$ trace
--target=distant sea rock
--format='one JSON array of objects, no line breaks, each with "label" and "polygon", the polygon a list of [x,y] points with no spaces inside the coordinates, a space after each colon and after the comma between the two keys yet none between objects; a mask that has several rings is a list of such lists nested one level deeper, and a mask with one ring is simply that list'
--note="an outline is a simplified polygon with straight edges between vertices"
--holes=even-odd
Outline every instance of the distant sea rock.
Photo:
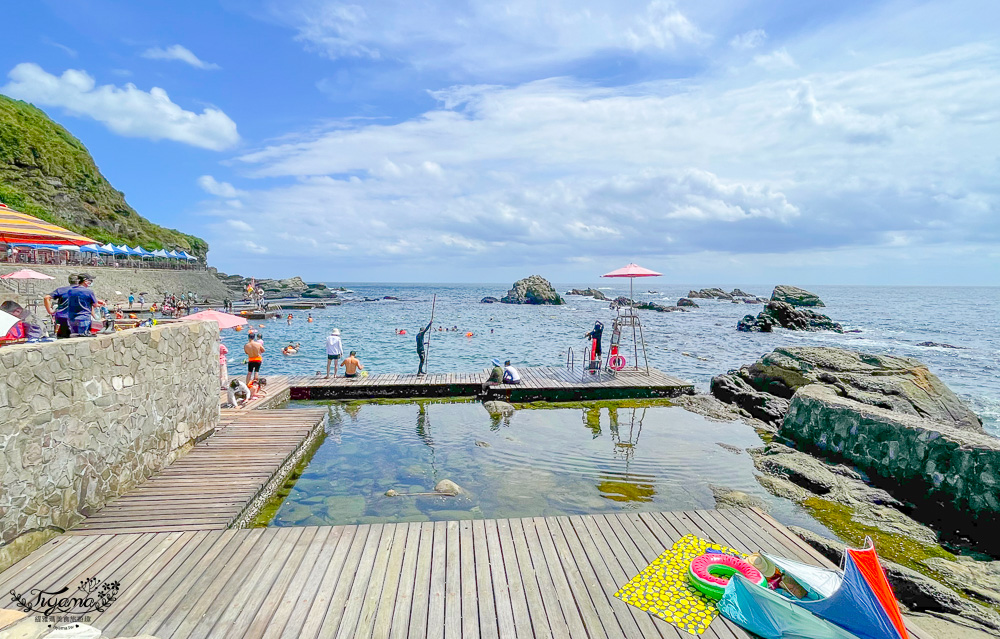
[{"label": "distant sea rock", "polygon": [[573,289],[566,293],[566,295],[573,295],[593,297],[594,299],[601,300],[608,300],[604,293],[599,290],[591,288],[586,289]]},{"label": "distant sea rock", "polygon": [[844,332],[842,326],[827,316],[808,309],[798,309],[787,303],[776,301],[772,301],[755,317],[749,314],[737,323],[737,330],[744,332],[772,332],[773,328],[777,326],[791,330],[819,331],[824,330],[829,330],[840,333]]},{"label": "distant sea rock", "polygon": [[684,307],[699,308],[699,305],[690,299],[682,297],[677,302],[677,306]]},{"label": "distant sea rock", "polygon": [[734,296],[720,288],[708,288],[697,291],[691,290],[686,297],[694,299],[708,299],[731,300]]},{"label": "distant sea rock", "polygon": [[640,302],[635,305],[635,309],[651,310],[659,312],[675,312],[679,311],[686,312],[690,309],[679,306],[667,306],[651,302]]},{"label": "distant sea rock", "polygon": [[538,275],[533,275],[517,281],[500,301],[501,303],[512,304],[559,305],[566,303],[563,299],[555,290],[549,281]]},{"label": "distant sea rock", "polygon": [[916,346],[925,347],[934,347],[952,349],[961,349],[962,347],[952,345],[944,343],[938,343],[930,341],[918,343],[917,342]]},{"label": "distant sea rock", "polygon": [[786,285],[779,285],[774,288],[771,297],[771,301],[777,301],[800,307],[824,307],[825,305],[821,299],[816,295],[808,291],[794,286]]},{"label": "distant sea rock", "polygon": [[486,304],[499,303],[500,300],[494,297],[488,296],[483,298],[482,298],[480,303]]}]

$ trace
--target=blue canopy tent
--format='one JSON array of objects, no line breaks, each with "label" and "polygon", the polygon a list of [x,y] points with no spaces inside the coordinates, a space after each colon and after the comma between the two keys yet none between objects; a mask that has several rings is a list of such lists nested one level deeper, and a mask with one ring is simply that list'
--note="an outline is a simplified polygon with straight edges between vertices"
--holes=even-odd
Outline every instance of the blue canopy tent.
[{"label": "blue canopy tent", "polygon": [[166,251],[162,249],[158,249],[151,252],[154,257],[162,258],[166,258],[170,257]]},{"label": "blue canopy tent", "polygon": [[138,247],[135,247],[128,250],[131,256],[143,257],[144,253],[142,249]]}]

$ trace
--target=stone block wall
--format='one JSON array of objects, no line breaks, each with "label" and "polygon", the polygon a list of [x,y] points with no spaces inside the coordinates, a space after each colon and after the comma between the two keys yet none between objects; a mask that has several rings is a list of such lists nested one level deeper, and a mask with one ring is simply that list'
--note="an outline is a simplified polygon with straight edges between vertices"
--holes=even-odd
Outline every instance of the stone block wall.
[{"label": "stone block wall", "polygon": [[179,454],[215,429],[219,419],[218,326],[211,322],[183,322],[92,337],[0,348],[0,570],[46,538],[68,528],[174,460]]},{"label": "stone block wall", "polygon": [[918,506],[916,517],[945,524],[944,530],[962,529],[980,540],[988,536],[996,542],[996,526],[1000,525],[1000,440],[983,433],[972,432],[942,423],[863,404],[840,396],[830,387],[820,384],[812,384],[799,389],[794,396],[782,425],[781,434],[807,449],[817,450],[825,456],[848,461],[866,472],[893,495]]}]

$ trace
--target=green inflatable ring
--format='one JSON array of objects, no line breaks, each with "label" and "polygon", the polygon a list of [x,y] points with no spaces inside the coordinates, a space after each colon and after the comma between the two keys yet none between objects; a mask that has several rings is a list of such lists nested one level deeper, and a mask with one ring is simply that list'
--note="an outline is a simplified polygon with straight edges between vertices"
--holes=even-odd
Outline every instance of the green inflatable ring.
[{"label": "green inflatable ring", "polygon": [[707,597],[716,600],[722,599],[726,585],[733,574],[739,573],[757,585],[762,585],[767,582],[763,575],[753,566],[742,559],[725,554],[707,553],[694,558],[689,565],[688,570],[689,581],[694,588]]}]

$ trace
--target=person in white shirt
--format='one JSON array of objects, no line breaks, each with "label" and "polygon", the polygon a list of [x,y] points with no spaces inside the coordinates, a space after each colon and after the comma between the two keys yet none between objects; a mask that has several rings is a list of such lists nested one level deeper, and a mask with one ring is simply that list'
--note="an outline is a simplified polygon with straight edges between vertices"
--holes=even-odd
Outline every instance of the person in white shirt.
[{"label": "person in white shirt", "polygon": [[506,360],[503,376],[503,384],[520,384],[521,380],[520,376],[516,368],[512,365],[510,360]]},{"label": "person in white shirt", "polygon": [[330,335],[326,339],[327,364],[326,377],[330,377],[331,362],[333,363],[334,377],[338,376],[337,375],[338,360],[343,356],[343,348],[339,329],[333,328]]}]

